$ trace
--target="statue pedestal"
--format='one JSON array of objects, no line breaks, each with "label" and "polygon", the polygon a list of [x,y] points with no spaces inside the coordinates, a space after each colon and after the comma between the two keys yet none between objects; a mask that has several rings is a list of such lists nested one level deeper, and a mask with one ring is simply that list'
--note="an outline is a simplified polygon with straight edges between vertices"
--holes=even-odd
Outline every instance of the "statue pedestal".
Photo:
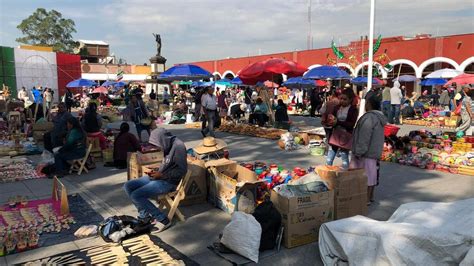
[{"label": "statue pedestal", "polygon": [[152,88],[159,97],[162,95],[165,85],[161,84],[159,84],[158,80],[158,76],[165,71],[165,64],[167,60],[167,59],[159,55],[157,55],[150,58],[151,68],[151,72],[150,76],[151,77],[146,80],[146,93],[148,94],[151,92]]}]

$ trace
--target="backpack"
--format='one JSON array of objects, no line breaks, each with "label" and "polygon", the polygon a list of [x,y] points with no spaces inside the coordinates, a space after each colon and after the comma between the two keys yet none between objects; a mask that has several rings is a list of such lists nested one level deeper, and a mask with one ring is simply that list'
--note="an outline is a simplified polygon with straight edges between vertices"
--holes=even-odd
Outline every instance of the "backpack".
[{"label": "backpack", "polygon": [[149,234],[153,226],[150,221],[146,222],[130,216],[126,215],[120,216],[113,216],[106,219],[99,224],[98,232],[104,241],[109,242],[113,242],[117,243],[129,238],[144,234]]},{"label": "backpack", "polygon": [[280,229],[281,225],[281,216],[277,209],[276,209],[271,201],[266,201],[257,206],[253,214],[254,218],[261,224],[262,231],[259,251],[274,249]]}]

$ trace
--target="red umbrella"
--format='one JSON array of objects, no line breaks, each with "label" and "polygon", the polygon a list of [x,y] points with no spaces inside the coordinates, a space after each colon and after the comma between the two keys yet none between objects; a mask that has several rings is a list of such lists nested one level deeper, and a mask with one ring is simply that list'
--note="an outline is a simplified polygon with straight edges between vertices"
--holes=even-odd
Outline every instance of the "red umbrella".
[{"label": "red umbrella", "polygon": [[273,82],[267,80],[267,81],[264,82],[264,85],[269,88],[278,88],[279,86],[279,85]]},{"label": "red umbrella", "polygon": [[293,61],[283,59],[279,58],[272,58],[249,65],[241,70],[239,71],[238,75],[244,84],[249,85],[254,85],[260,81],[273,80],[273,76],[279,74],[284,74],[289,77],[293,77],[302,76],[308,69],[304,67]]},{"label": "red umbrella", "polygon": [[327,82],[323,80],[315,80],[316,87],[317,86],[318,86],[322,87],[327,85]]},{"label": "red umbrella", "polygon": [[465,74],[465,73],[457,76],[448,81],[444,86],[447,87],[455,83],[458,85],[474,84],[474,74]]},{"label": "red umbrella", "polygon": [[108,89],[104,87],[98,87],[94,89],[92,93],[97,93],[106,94],[108,93]]}]

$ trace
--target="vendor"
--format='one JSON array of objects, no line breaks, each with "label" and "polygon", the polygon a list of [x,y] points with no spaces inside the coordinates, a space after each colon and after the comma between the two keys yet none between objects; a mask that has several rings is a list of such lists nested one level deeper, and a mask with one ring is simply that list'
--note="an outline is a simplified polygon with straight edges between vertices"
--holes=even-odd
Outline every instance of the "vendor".
[{"label": "vendor", "polygon": [[287,107],[284,103],[282,99],[278,99],[278,104],[274,107],[275,111],[275,127],[278,128],[289,128],[289,119],[287,111]]},{"label": "vendor", "polygon": [[73,116],[66,110],[66,105],[63,103],[58,103],[58,110],[56,114],[53,118],[52,121],[54,125],[53,130],[44,134],[44,146],[46,150],[52,151],[53,148],[57,147],[62,146],[64,138],[67,134],[67,120]]},{"label": "vendor", "polygon": [[472,111],[472,101],[471,94],[472,96],[471,90],[469,85],[464,85],[463,84],[461,92],[460,90],[461,98],[461,103],[460,101],[461,107],[461,122],[460,126],[456,128],[456,132],[461,131],[465,133],[470,128],[473,116]]},{"label": "vendor", "polygon": [[55,155],[55,170],[58,175],[64,175],[68,174],[68,161],[79,159],[84,157],[86,153],[86,149],[85,145],[86,139],[86,135],[81,126],[78,120],[74,117],[71,116],[67,118],[67,127],[68,131],[64,145],[61,147]]},{"label": "vendor", "polygon": [[142,125],[142,119],[147,118],[149,115],[147,110],[142,100],[137,97],[137,95],[132,95],[129,107],[130,115],[131,115],[131,119],[135,124],[138,136],[138,138],[141,143],[141,134],[142,130],[146,130],[150,136],[150,130],[148,126]]},{"label": "vendor", "polygon": [[125,169],[127,166],[127,152],[135,152],[140,150],[140,144],[137,138],[133,134],[129,133],[130,128],[129,123],[123,122],[120,127],[120,132],[115,139],[114,144],[114,150],[113,154],[114,164],[118,169]]},{"label": "vendor", "polygon": [[249,119],[249,123],[251,124],[255,124],[255,123],[262,127],[267,121],[268,123],[269,118],[267,114],[268,110],[267,105],[263,102],[261,98],[257,98],[255,107],[252,114],[250,114]]},{"label": "vendor", "polygon": [[245,103],[241,103],[240,101],[237,101],[229,105],[228,116],[231,117],[234,121],[238,121],[240,118],[245,116],[245,113],[247,106]]},{"label": "vendor", "polygon": [[85,110],[85,114],[82,120],[82,126],[87,134],[88,137],[93,138],[98,138],[100,142],[100,146],[102,150],[106,149],[106,144],[107,140],[101,131],[102,123],[102,117],[98,114],[97,113],[97,105],[93,102],[89,103],[89,107]]},{"label": "vendor", "polygon": [[149,221],[150,219],[160,232],[166,229],[172,224],[165,214],[160,211],[149,199],[174,191],[181,180],[187,174],[187,159],[186,148],[183,142],[169,132],[162,128],[157,128],[151,132],[150,143],[158,147],[163,151],[164,157],[163,162],[159,168],[138,179],[131,180],[124,184],[124,189],[139,212],[139,219]]}]

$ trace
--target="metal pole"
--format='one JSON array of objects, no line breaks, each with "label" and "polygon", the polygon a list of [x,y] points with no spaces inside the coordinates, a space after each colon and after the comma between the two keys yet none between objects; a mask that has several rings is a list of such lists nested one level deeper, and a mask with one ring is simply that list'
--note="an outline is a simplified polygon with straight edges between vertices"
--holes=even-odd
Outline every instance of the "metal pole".
[{"label": "metal pole", "polygon": [[[368,62],[368,72],[367,79],[368,77],[367,84],[367,93],[372,89],[373,67],[373,47],[374,31],[375,9],[375,0],[370,0],[371,4],[370,8],[369,39],[369,49],[368,53],[369,57]],[[365,112],[365,99],[361,99],[361,101],[359,109],[359,119]]]}]

